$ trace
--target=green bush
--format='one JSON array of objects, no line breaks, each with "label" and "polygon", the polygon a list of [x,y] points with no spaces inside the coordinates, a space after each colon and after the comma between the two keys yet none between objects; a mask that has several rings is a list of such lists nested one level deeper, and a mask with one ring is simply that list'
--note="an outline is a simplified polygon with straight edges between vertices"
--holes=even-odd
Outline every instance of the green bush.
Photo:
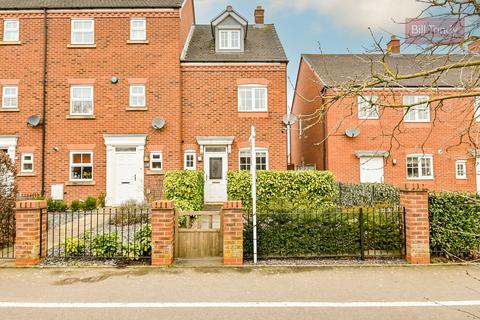
[{"label": "green bush", "polygon": [[129,244],[128,246],[124,246],[122,251],[124,257],[132,260],[137,260],[141,257],[151,256],[151,250],[152,246],[151,241],[151,236],[152,232],[151,225],[146,225],[141,228],[135,236],[134,242]]},{"label": "green bush", "polygon": [[68,207],[68,206],[64,201],[60,200],[47,199],[47,211],[52,212],[63,212],[67,211]]},{"label": "green bush", "polygon": [[345,207],[375,206],[387,206],[398,205],[399,201],[399,191],[397,187],[388,184],[372,183],[338,183],[338,196],[335,201],[337,205]]},{"label": "green bush", "polygon": [[73,200],[70,206],[70,209],[75,212],[82,210],[83,206],[83,203],[79,200]]},{"label": "green bush", "polygon": [[465,193],[445,192],[443,193],[430,193],[429,198],[430,241],[430,244],[433,253],[449,258],[468,258],[478,256],[480,247],[480,196],[473,193]]},{"label": "green bush", "polygon": [[86,199],[83,203],[83,209],[87,211],[91,211],[96,209],[97,207],[97,199],[94,197],[90,196],[86,198]]},{"label": "green bush", "polygon": [[84,252],[85,248],[85,242],[75,238],[68,238],[63,245],[65,249],[66,256],[79,256]]},{"label": "green bush", "polygon": [[145,223],[149,222],[149,217],[150,217],[148,209],[150,209],[146,203],[139,203],[134,200],[123,203],[119,208],[118,207],[116,214],[110,218],[110,224],[120,226],[130,225],[134,225],[140,223]]},{"label": "green bush", "polygon": [[[258,255],[263,258],[274,257],[308,257],[331,256],[360,256],[361,249],[360,244],[360,231],[359,208],[350,209],[331,208],[317,211],[281,213],[263,213],[257,215]],[[364,208],[364,231],[365,251],[372,250],[383,250],[400,255],[403,244],[402,222],[398,211],[388,212],[382,211],[373,213],[374,208]],[[244,225],[244,253],[246,257],[251,257],[253,253],[252,231],[251,215]]]},{"label": "green bush", "polygon": [[182,171],[175,171],[169,172],[165,175],[164,184],[164,194],[167,200],[174,200],[176,208],[187,211],[199,211],[203,208],[204,202],[204,176],[202,171],[194,171],[184,170]]},{"label": "green bush", "polygon": [[101,257],[108,258],[115,257],[121,247],[120,236],[116,232],[104,234],[93,236],[91,247],[94,257]]},{"label": "green bush", "polygon": [[[259,171],[257,174],[257,204],[258,212],[270,212],[275,211],[286,212],[296,209],[323,208],[333,206],[333,201],[336,197],[337,189],[335,186],[334,177],[331,172],[323,171]],[[247,212],[251,212],[252,208],[251,197],[251,176],[249,171],[232,171],[228,173],[228,198],[231,200],[238,200],[242,201],[244,207]]]}]

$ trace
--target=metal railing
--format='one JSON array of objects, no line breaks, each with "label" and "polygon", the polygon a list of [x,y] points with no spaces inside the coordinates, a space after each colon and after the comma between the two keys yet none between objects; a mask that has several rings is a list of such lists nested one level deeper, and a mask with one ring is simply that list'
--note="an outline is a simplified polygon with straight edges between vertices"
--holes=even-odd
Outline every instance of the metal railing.
[{"label": "metal railing", "polygon": [[149,244],[151,240],[151,215],[149,209],[134,209],[126,210],[111,208],[113,209],[99,209],[90,211],[44,212],[47,225],[47,230],[45,235],[46,249],[46,256],[68,258],[81,257],[104,258],[127,258],[136,259],[150,257],[151,251]]},{"label": "metal railing", "polygon": [[[344,208],[340,207],[305,211],[298,211],[287,213],[261,213],[257,214],[258,244],[258,253],[260,258],[323,258],[356,257],[361,259],[370,258],[388,258],[403,257],[405,244],[404,221],[404,211],[397,206],[385,208]],[[250,257],[252,253],[252,216],[248,213],[244,218],[244,251],[246,257]]]},{"label": "metal railing", "polygon": [[0,213],[0,259],[15,259],[15,246],[16,232],[15,213]]}]

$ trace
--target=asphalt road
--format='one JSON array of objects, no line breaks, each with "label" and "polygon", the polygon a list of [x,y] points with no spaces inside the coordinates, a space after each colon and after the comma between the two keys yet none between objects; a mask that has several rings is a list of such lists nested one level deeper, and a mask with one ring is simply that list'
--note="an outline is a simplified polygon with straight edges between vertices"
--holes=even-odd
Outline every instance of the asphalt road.
[{"label": "asphalt road", "polygon": [[371,267],[363,267],[239,268],[235,269],[219,268],[171,268],[167,269],[149,268],[130,268],[124,269],[90,268],[0,269],[0,320],[21,319],[103,319],[170,319],[250,319],[363,319],[480,319],[480,266]]}]

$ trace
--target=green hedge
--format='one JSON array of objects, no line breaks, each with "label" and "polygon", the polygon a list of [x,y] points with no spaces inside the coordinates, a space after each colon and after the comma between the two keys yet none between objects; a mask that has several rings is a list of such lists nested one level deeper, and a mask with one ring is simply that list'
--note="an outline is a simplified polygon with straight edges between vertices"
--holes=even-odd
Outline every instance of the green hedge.
[{"label": "green hedge", "polygon": [[[258,255],[263,258],[274,257],[310,257],[333,256],[360,256],[361,249],[360,244],[360,231],[359,208],[349,210],[336,208],[312,212],[257,214]],[[374,215],[372,208],[364,208],[364,234],[366,255],[368,256],[368,250],[383,250],[394,256],[400,256],[403,245],[403,232],[401,220],[398,211],[387,212],[383,211]],[[244,225],[244,253],[247,258],[253,256],[252,229],[251,216],[249,216]]]},{"label": "green hedge", "polygon": [[429,198],[430,241],[432,253],[449,258],[466,258],[478,256],[480,247],[480,196],[473,193],[465,193],[446,192],[442,193],[430,193]]},{"label": "green hedge", "polygon": [[190,211],[198,211],[202,209],[204,205],[204,176],[202,171],[192,171],[184,170],[182,171],[174,171],[166,173],[163,184],[164,192],[166,199],[175,201],[175,206],[181,210]]},{"label": "green hedge", "polygon": [[[333,174],[326,171],[259,171],[257,177],[257,207],[259,212],[289,212],[295,209],[303,209],[327,207],[331,207],[336,196],[337,191]],[[228,173],[228,198],[231,200],[238,200],[242,201],[244,207],[247,212],[251,212],[252,208],[251,197],[251,176],[249,171],[232,171]]]},{"label": "green hedge", "polygon": [[338,183],[338,196],[335,201],[337,205],[345,207],[374,206],[387,206],[398,205],[399,201],[399,191],[397,187],[388,184],[372,183]]}]

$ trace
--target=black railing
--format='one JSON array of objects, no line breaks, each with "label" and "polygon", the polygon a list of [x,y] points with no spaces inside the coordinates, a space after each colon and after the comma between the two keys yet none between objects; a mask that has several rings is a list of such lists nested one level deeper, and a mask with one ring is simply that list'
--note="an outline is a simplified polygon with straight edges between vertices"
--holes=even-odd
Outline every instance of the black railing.
[{"label": "black railing", "polygon": [[13,212],[3,213],[0,212],[0,259],[15,259],[15,244],[16,232],[15,215]]},{"label": "black railing", "polygon": [[[380,208],[342,208],[338,207],[305,212],[301,211],[286,213],[261,213],[257,215],[258,255],[262,258],[299,258],[326,257],[333,258],[337,257],[382,258],[404,257],[404,214],[398,207]],[[251,257],[253,252],[252,235],[252,214],[246,214],[244,220],[244,251],[247,258]]]},{"label": "black railing", "polygon": [[133,209],[129,210],[115,209],[99,209],[91,211],[47,212],[45,217],[47,225],[46,240],[46,257],[54,257],[71,258],[80,257],[103,258],[126,258],[135,260],[151,256],[151,217],[149,209]]}]

